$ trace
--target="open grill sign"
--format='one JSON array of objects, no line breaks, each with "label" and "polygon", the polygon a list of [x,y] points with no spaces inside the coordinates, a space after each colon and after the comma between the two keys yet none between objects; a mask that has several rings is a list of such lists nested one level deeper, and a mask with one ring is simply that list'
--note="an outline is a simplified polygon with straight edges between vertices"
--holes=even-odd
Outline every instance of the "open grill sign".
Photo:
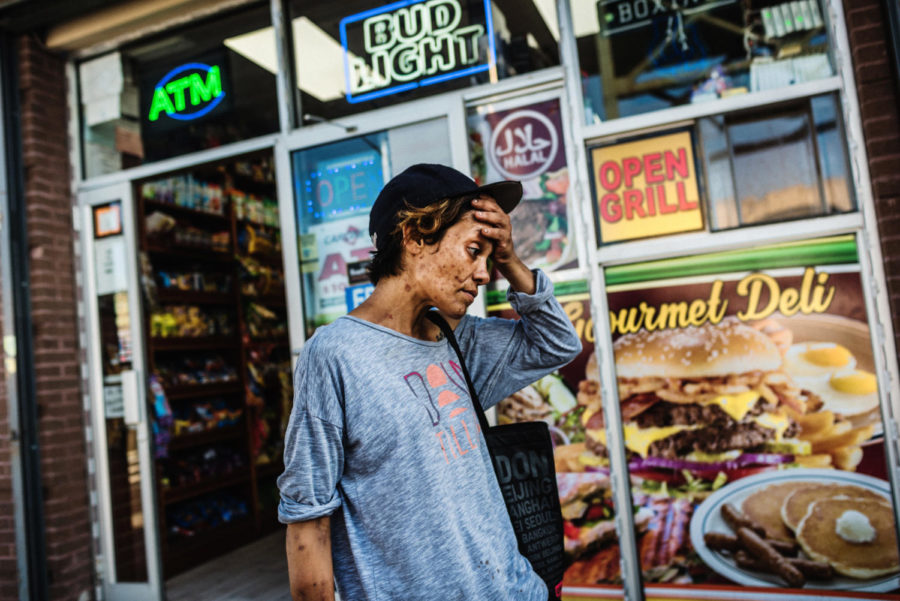
[{"label": "open grill sign", "polygon": [[163,76],[154,87],[152,99],[147,119],[151,122],[157,122],[163,115],[178,121],[187,121],[199,118],[209,113],[221,103],[225,96],[223,89],[220,66],[195,62],[191,62],[176,67]]}]

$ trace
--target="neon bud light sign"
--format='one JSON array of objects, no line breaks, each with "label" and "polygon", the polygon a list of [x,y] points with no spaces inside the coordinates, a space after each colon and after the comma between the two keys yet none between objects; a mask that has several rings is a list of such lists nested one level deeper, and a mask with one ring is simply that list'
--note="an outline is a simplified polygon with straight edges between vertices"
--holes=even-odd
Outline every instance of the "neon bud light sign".
[{"label": "neon bud light sign", "polygon": [[350,103],[357,103],[489,70],[495,62],[490,0],[462,2],[458,0],[402,0],[388,5],[346,17],[340,21],[340,32],[344,55],[346,98]]},{"label": "neon bud light sign", "polygon": [[181,65],[168,72],[155,86],[148,116],[149,121],[156,122],[163,113],[171,119],[187,121],[201,117],[207,114],[220,104],[225,95],[222,86],[220,66],[193,62]]}]

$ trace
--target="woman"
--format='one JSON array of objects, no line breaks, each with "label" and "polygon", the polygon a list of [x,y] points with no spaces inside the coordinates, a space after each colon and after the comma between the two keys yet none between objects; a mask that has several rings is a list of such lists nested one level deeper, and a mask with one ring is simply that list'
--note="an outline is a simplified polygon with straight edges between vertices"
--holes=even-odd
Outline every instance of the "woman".
[{"label": "woman", "polygon": [[[286,435],[285,471],[278,481],[281,492],[279,519],[288,525],[286,545],[293,599],[333,600],[333,575],[344,600],[491,600],[546,601],[549,592],[525,558],[521,556],[454,351],[426,315],[431,308],[439,310],[452,325],[485,409],[571,360],[580,350],[580,341],[552,293],[552,285],[543,273],[529,270],[514,253],[508,214],[523,194],[519,182],[501,182],[480,188],[467,176],[442,165],[414,165],[390,181],[380,193],[370,214],[370,231],[376,247],[369,274],[376,288],[370,297],[348,315],[318,330],[305,346],[296,367],[294,406]],[[510,285],[509,299],[522,320],[483,319],[465,315],[480,287],[489,281],[489,257]]]}]

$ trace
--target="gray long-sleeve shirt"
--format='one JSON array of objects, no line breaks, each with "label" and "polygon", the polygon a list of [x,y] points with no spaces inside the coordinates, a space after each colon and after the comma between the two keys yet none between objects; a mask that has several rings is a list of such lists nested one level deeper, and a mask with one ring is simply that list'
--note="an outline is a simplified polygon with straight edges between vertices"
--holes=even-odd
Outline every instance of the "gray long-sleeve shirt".
[{"label": "gray long-sleeve shirt", "polygon": [[[317,331],[303,350],[296,367],[294,406],[286,434],[285,471],[278,480],[281,496],[279,519],[286,524],[331,515],[333,559],[339,591],[345,600],[487,600],[546,601],[546,587],[519,550],[455,353],[446,340],[435,342],[420,340],[348,315]],[[579,340],[562,308],[552,295],[552,284],[543,272],[536,271],[536,294],[508,293],[521,321],[465,316],[454,330],[485,409],[571,360],[581,350]]]}]

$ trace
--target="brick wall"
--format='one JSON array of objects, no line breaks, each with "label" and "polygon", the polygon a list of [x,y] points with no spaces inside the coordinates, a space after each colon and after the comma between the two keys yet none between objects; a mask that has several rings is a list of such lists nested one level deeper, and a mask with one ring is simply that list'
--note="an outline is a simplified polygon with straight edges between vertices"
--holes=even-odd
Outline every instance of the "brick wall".
[{"label": "brick wall", "polygon": [[895,339],[900,349],[900,94],[890,47],[890,33],[884,0],[843,0],[859,101],[880,236],[894,328]]},{"label": "brick wall", "polygon": [[80,391],[80,365],[73,257],[73,237],[64,59],[43,49],[34,37],[22,37],[19,45],[21,125],[22,130],[30,269],[30,285],[41,460],[45,516],[48,584],[51,600],[76,600],[93,595],[93,570],[90,515],[88,502],[83,407]]},{"label": "brick wall", "polygon": [[[6,375],[2,339],[4,334],[2,321],[0,324],[0,599],[14,599],[18,596],[17,564],[15,542],[15,535],[10,454],[10,434],[7,391],[5,381]],[[0,315],[2,315],[3,299],[0,292]],[[0,278],[9,276],[0,271]]]}]

